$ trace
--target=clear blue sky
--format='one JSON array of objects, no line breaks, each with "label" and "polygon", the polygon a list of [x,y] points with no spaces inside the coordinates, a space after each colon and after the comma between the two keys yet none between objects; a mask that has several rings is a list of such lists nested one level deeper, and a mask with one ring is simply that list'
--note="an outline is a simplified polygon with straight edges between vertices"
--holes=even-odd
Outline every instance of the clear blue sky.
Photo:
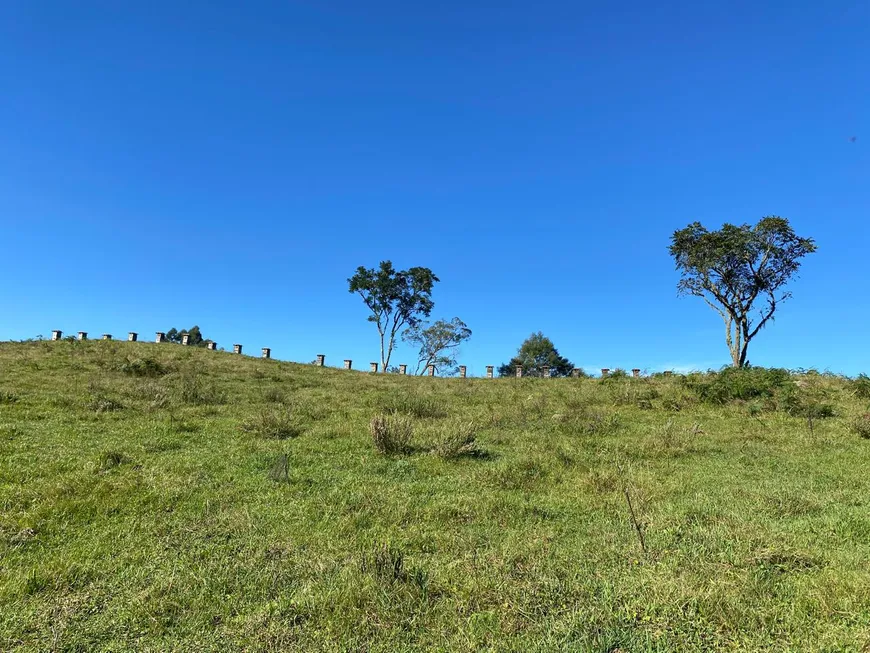
[{"label": "clear blue sky", "polygon": [[[348,357],[360,368],[377,359],[376,332],[345,283],[356,267],[391,258],[397,267],[428,266],[440,277],[433,317],[462,317],[475,332],[461,358],[475,374],[507,360],[527,334],[541,329],[577,366],[646,369],[717,367],[728,361],[721,319],[699,299],[676,297],[677,274],[666,250],[671,232],[696,219],[711,227],[780,214],[819,246],[792,287],[795,296],[749,350],[752,364],[829,369],[853,374],[870,370],[868,279],[870,180],[870,2],[553,2],[497,3],[476,1],[410,2],[62,2],[7,0],[0,4],[0,273],[3,280],[0,340],[49,335],[52,330],[143,334],[197,324],[223,347],[242,342],[249,354],[269,345],[277,358],[308,362],[321,352],[333,366]],[[402,350],[394,362],[413,362]]]}]

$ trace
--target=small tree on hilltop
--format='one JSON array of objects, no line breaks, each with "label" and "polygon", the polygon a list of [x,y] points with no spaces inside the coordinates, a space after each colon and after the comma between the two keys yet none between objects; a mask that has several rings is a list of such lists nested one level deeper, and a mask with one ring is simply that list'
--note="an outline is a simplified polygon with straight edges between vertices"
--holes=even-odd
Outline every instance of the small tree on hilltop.
[{"label": "small tree on hilltop", "polygon": [[451,321],[439,320],[430,325],[422,322],[408,329],[403,335],[403,339],[407,342],[418,347],[418,359],[415,374],[424,374],[428,365],[434,365],[437,372],[456,367],[457,363],[456,356],[460,345],[471,337],[471,331],[464,322],[455,316]]},{"label": "small tree on hilltop", "polygon": [[499,366],[498,371],[499,376],[513,376],[519,364],[523,369],[523,376],[532,376],[536,377],[543,376],[543,366],[549,366],[551,375],[559,377],[569,376],[573,369],[573,365],[570,361],[559,354],[552,341],[540,332],[529,336],[521,345],[516,355],[509,362]]},{"label": "small tree on hilltop", "polygon": [[746,224],[738,226],[726,223],[719,231],[709,231],[697,221],[674,233],[669,250],[682,277],[678,284],[679,293],[701,297],[722,317],[726,327],[726,340],[734,367],[746,366],[749,343],[774,316],[777,306],[792,296],[782,288],[799,270],[801,258],[817,250],[813,239],[797,237],[786,219],[776,216],[762,218],[755,226]]},{"label": "small tree on hilltop", "polygon": [[180,331],[174,328],[173,328],[166,332],[166,341],[168,342],[180,344],[183,342],[183,337],[186,333],[189,336],[188,341],[188,346],[205,347],[209,340],[204,339],[198,326],[194,326],[187,330],[183,329]]},{"label": "small tree on hilltop", "polygon": [[396,271],[390,261],[382,261],[377,269],[370,269],[360,266],[355,275],[348,279],[349,292],[359,294],[371,312],[367,319],[376,324],[380,339],[381,369],[386,371],[394,348],[396,335],[406,328],[414,328],[420,323],[421,319],[429,316],[434,305],[431,294],[434,283],[440,281],[429,268],[415,267],[402,271]]}]

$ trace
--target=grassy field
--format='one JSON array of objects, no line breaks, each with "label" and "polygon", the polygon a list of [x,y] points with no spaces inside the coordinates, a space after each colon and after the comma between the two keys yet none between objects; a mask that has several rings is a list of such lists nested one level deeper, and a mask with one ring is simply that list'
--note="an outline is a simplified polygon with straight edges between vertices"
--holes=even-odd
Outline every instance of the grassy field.
[{"label": "grassy field", "polygon": [[[109,341],[0,343],[0,649],[7,651],[409,651],[414,650],[583,651],[870,651],[870,441],[857,432],[870,401],[867,384],[810,373],[769,386],[704,377],[635,379],[436,379],[370,375],[167,345]],[[376,449],[369,424],[381,414],[379,442],[398,449],[389,456]],[[403,447],[400,435],[410,426],[410,442]]]}]

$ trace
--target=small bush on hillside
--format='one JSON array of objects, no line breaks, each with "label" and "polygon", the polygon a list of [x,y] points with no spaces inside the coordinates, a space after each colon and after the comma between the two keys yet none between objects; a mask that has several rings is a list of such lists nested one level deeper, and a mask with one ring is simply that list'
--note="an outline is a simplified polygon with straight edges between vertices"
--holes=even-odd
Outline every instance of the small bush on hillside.
[{"label": "small bush on hillside", "polygon": [[286,397],[284,393],[280,389],[276,388],[268,388],[264,393],[264,401],[267,403],[286,403]]},{"label": "small bush on hillside", "polygon": [[806,418],[810,420],[821,419],[833,417],[835,413],[833,405],[825,401],[826,395],[815,383],[803,388],[792,386],[785,388],[780,394],[777,401],[778,407],[791,416]]},{"label": "small bush on hillside", "polygon": [[774,398],[778,393],[795,388],[794,381],[787,370],[772,368],[736,368],[730,367],[717,372],[693,373],[681,378],[681,382],[703,402],[721,405],[737,400],[747,400],[759,398]]},{"label": "small bush on hillside", "polygon": [[409,394],[392,395],[380,404],[383,411],[390,413],[402,413],[419,419],[432,418],[441,418],[446,416],[447,414],[442,405],[435,397]]},{"label": "small bush on hillside", "polygon": [[626,380],[630,378],[626,370],[619,368],[612,370],[605,376],[601,377],[600,382],[605,383],[609,383],[618,382]]},{"label": "small bush on hillside", "polygon": [[476,442],[475,429],[473,422],[455,422],[442,426],[439,430],[439,439],[432,451],[436,455],[442,458],[451,459],[466,456],[479,456],[483,453],[479,448]]},{"label": "small bush on hillside", "polygon": [[382,454],[391,455],[407,453],[410,449],[410,444],[413,431],[411,420],[406,416],[398,414],[382,414],[373,417],[370,423],[370,431],[375,448]]},{"label": "small bush on hillside", "polygon": [[852,431],[861,437],[866,439],[870,439],[870,411],[859,416],[852,421],[850,426]]},{"label": "small bush on hillside", "polygon": [[241,430],[264,438],[277,439],[285,439],[295,437],[301,434],[303,430],[297,418],[287,410],[263,410],[242,422],[240,426]]},{"label": "small bush on hillside", "polygon": [[601,436],[614,433],[620,426],[618,417],[614,414],[601,411],[590,412],[585,409],[579,409],[563,414],[553,415],[554,419],[560,423],[562,429],[569,433],[575,433],[583,435],[592,435]]},{"label": "small bush on hillside", "polygon": [[678,399],[670,398],[666,398],[662,400],[662,409],[673,412],[680,412],[683,407],[682,403]]},{"label": "small bush on hillside", "polygon": [[169,371],[160,362],[152,358],[146,357],[131,360],[127,359],[120,367],[120,371],[125,374],[138,377],[156,377],[164,375]]},{"label": "small bush on hillside", "polygon": [[225,404],[227,400],[226,393],[214,384],[206,381],[199,376],[194,374],[188,374],[183,377],[179,394],[182,402],[191,405],[220,405]]},{"label": "small bush on hillside", "polygon": [[865,374],[860,374],[857,378],[850,382],[850,386],[856,397],[863,399],[870,399],[870,378]]}]

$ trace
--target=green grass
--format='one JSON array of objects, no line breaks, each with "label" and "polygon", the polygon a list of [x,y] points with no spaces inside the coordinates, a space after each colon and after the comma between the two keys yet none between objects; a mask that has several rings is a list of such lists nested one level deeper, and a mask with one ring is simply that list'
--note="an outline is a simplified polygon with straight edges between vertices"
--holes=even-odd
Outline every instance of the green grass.
[{"label": "green grass", "polygon": [[[66,342],[0,343],[0,649],[7,651],[409,651],[414,650],[583,651],[867,651],[870,642],[870,441],[854,430],[870,403],[853,381],[812,375],[800,377],[794,387],[736,400],[699,389],[699,379],[438,379],[380,376],[148,343]],[[409,447],[389,456],[377,452],[370,427],[377,415],[406,415],[414,427]],[[628,491],[644,531],[647,553],[642,552],[625,503]]]}]

